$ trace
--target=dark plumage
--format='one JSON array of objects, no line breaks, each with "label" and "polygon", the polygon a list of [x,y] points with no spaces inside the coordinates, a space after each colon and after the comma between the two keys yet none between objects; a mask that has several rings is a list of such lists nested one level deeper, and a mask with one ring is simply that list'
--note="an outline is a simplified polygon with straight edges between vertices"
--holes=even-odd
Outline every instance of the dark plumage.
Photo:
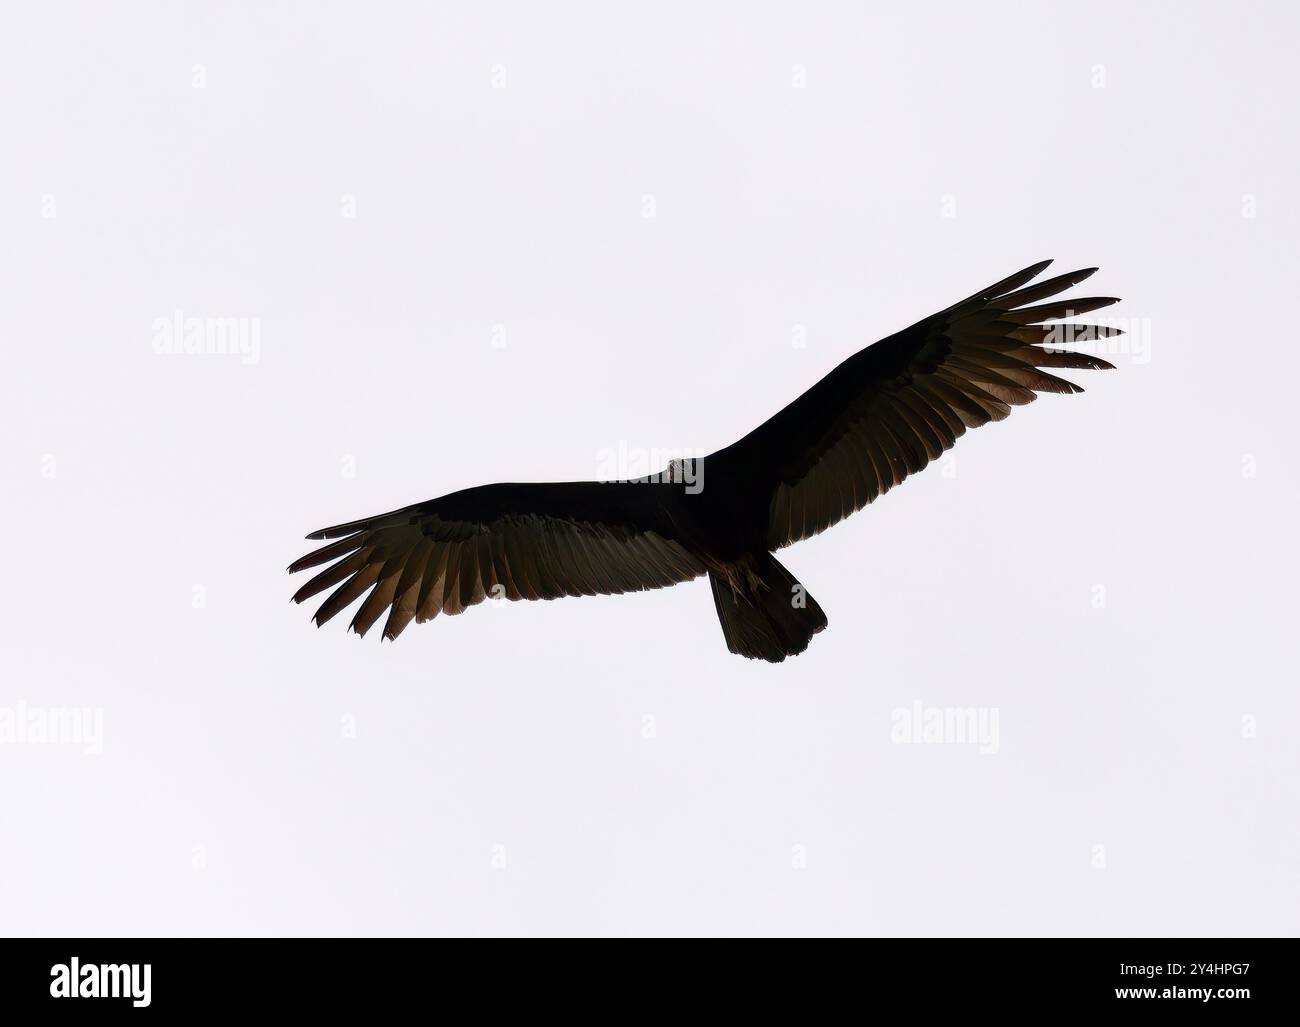
[{"label": "dark plumage", "polygon": [[1059,340],[1084,341],[1120,334],[1116,329],[1082,325],[1044,324],[1118,302],[1110,297],[1045,301],[1091,276],[1092,268],[1028,284],[1051,263],[1044,260],[856,353],[768,421],[695,467],[673,461],[663,474],[633,481],[485,485],[316,532],[308,538],[336,540],[291,564],[291,573],[328,564],[293,596],[297,603],[333,588],[314,616],[319,626],[365,595],[350,625],[362,636],[387,612],[383,635],[395,639],[410,622],[459,613],[487,598],[541,599],[666,587],[707,573],[728,648],[736,654],[778,662],[803,650],[828,621],[820,608],[770,552],[826,529],[926,466],[969,429],[1004,417],[1042,392],[1074,393],[1083,390],[1045,369],[1111,369],[1105,360],[1049,345]]}]

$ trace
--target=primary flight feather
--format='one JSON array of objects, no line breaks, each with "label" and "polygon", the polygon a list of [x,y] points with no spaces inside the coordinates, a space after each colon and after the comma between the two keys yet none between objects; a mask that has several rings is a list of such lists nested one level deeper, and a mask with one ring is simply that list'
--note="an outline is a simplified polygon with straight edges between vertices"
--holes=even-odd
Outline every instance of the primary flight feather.
[{"label": "primary flight feather", "polygon": [[785,408],[735,443],[698,461],[674,461],[661,473],[633,481],[482,485],[387,513],[315,531],[308,539],[335,540],[289,565],[290,573],[327,565],[293,595],[298,603],[333,588],[314,616],[319,626],[364,596],[350,626],[362,636],[386,613],[383,636],[393,640],[411,623],[457,614],[487,598],[545,599],[661,588],[708,574],[727,646],[733,653],[774,662],[802,652],[827,622],[823,611],[771,552],[817,533],[873,501],[951,447],[966,430],[1004,417],[1042,392],[1073,393],[1083,389],[1046,369],[1112,369],[1105,360],[1056,345],[1119,335],[1119,329],[1060,321],[1119,301],[1113,298],[1050,299],[1093,275],[1095,267],[1031,283],[1051,262],[1043,260],[854,354]]}]

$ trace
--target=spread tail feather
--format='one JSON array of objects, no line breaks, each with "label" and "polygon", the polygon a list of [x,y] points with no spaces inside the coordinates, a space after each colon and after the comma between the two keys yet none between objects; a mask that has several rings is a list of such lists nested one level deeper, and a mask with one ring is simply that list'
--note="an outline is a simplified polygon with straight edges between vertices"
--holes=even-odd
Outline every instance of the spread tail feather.
[{"label": "spread tail feather", "polygon": [[710,582],[723,633],[730,651],[748,658],[780,662],[807,649],[813,635],[827,626],[827,619],[820,607],[786,568],[767,553],[729,565],[726,578],[710,571]]}]

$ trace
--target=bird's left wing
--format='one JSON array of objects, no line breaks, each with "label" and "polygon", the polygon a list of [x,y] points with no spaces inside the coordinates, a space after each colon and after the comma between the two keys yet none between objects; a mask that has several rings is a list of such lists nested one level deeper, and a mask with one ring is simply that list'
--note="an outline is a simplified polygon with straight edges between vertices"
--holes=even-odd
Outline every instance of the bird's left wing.
[{"label": "bird's left wing", "polygon": [[1051,263],[1045,260],[994,284],[960,302],[860,351],[743,439],[705,459],[705,469],[768,508],[768,544],[775,549],[820,532],[870,502],[941,455],[969,428],[1005,418],[1012,407],[1032,402],[1037,391],[1071,393],[1083,390],[1043,368],[1104,369],[1114,367],[1103,359],[1057,347],[1054,343],[1084,341],[1121,334],[1117,329],[1091,325],[1047,324],[1117,302],[1109,296],[1041,302],[1089,278],[1095,267],[1028,284]]},{"label": "bird's left wing", "polygon": [[319,626],[369,591],[350,625],[363,636],[387,609],[384,637],[394,639],[413,619],[420,623],[442,613],[453,615],[488,598],[537,599],[626,592],[670,586],[702,575],[706,568],[673,534],[672,521],[659,502],[663,485],[627,482],[484,485],[386,514],[323,529],[307,536],[312,539],[338,539],[290,564],[290,573],[330,563],[293,596],[297,603],[334,587],[314,617]]}]

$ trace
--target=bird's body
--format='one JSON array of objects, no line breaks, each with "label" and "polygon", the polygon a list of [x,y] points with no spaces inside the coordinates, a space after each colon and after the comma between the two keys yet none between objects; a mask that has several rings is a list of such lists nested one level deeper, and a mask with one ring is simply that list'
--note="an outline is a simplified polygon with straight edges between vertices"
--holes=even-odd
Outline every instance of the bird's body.
[{"label": "bird's body", "polygon": [[384,637],[395,638],[411,621],[458,613],[486,598],[531,599],[614,593],[664,587],[707,574],[730,651],[775,662],[802,651],[827,622],[819,606],[771,552],[825,529],[870,502],[949,448],[966,429],[1006,417],[1012,407],[1030,402],[1038,391],[1083,391],[1042,368],[1108,369],[1107,361],[1053,346],[1119,334],[1097,326],[1043,324],[1115,302],[1112,298],[1092,298],[1030,306],[1086,279],[1093,268],[1028,285],[1048,264],[1043,261],[854,354],[792,403],[736,443],[692,463],[675,462],[658,475],[623,482],[501,483],[471,488],[404,509],[318,531],[309,538],[338,540],[294,562],[291,572],[330,563],[294,595],[298,603],[329,588],[335,589],[315,615],[319,625],[368,592],[351,625],[362,635],[387,611]]}]

